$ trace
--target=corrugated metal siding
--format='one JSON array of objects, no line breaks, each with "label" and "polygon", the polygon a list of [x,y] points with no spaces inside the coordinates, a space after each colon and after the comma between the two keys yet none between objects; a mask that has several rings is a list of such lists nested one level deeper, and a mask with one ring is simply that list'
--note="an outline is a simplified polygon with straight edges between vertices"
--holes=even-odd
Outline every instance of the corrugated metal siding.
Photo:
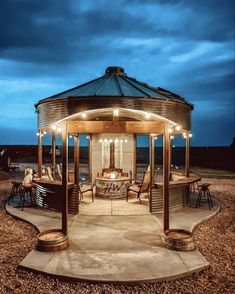
[{"label": "corrugated metal siding", "polygon": [[80,98],[55,99],[47,101],[42,103],[37,106],[38,114],[38,128],[47,128],[51,126],[55,122],[75,113],[83,111],[104,108],[112,107],[116,107],[130,109],[141,110],[151,112],[178,123],[185,129],[190,130],[191,126],[191,107],[185,103],[165,100],[159,100],[155,98],[145,98],[111,97],[78,97]]}]

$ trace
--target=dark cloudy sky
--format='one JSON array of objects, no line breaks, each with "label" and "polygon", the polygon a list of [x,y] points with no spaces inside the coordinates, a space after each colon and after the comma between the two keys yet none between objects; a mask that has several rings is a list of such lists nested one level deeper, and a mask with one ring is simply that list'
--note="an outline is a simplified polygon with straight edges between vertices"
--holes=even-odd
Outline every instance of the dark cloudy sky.
[{"label": "dark cloudy sky", "polygon": [[163,87],[179,94],[195,105],[192,119],[193,131],[192,145],[230,145],[235,134],[234,111],[235,87],[235,39],[234,22],[235,0],[156,0],[151,1],[131,0],[127,1],[93,0],[70,1],[60,0],[0,0],[0,144],[37,144],[36,129],[36,117],[33,104],[40,99],[77,85],[104,74],[105,68],[110,65],[119,65],[124,67],[127,74],[151,85]]}]

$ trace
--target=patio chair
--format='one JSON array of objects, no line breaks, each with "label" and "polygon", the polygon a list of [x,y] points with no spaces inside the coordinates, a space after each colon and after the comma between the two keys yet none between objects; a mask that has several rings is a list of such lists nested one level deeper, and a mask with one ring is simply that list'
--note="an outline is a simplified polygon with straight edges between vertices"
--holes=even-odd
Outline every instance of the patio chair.
[{"label": "patio chair", "polygon": [[61,168],[59,164],[57,164],[57,172],[61,181],[62,181],[62,177]]},{"label": "patio chair", "polygon": [[92,202],[94,202],[94,193],[93,191],[94,185],[93,183],[87,184],[83,184],[83,181],[80,185],[79,183],[79,187],[80,203],[81,201],[84,197],[83,198],[84,194],[85,193],[90,191],[92,194]]},{"label": "patio chair", "polygon": [[54,181],[54,176],[53,178],[52,172],[50,167],[47,167],[47,171],[48,177],[50,181]]},{"label": "patio chair", "polygon": [[126,201],[128,201],[129,196],[129,192],[133,192],[133,193],[137,194],[137,200],[138,198],[141,205],[141,200],[140,195],[143,193],[147,193],[149,192],[150,180],[150,171],[145,171],[144,173],[143,180],[140,182],[136,182],[127,187],[127,192]]}]

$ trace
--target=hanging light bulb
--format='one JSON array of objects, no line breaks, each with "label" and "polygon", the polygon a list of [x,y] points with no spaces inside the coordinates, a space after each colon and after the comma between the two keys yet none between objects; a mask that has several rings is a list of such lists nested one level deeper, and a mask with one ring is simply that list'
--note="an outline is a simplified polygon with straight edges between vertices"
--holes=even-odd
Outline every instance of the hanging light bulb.
[{"label": "hanging light bulb", "polygon": [[192,137],[192,133],[190,133],[189,135],[190,139]]},{"label": "hanging light bulb", "polygon": [[151,114],[147,112],[145,115],[145,118],[148,119],[149,119],[151,115],[149,115]]},{"label": "hanging light bulb", "polygon": [[128,141],[126,138],[124,142],[127,143]]},{"label": "hanging light bulb", "polygon": [[37,132],[36,135],[39,136],[39,132]]},{"label": "hanging light bulb", "polygon": [[114,109],[113,112],[113,116],[119,116],[119,109]]},{"label": "hanging light bulb", "polygon": [[57,130],[58,132],[62,132],[62,128],[60,127],[58,127]]},{"label": "hanging light bulb", "polygon": [[174,131],[173,130],[172,128],[169,128],[168,131],[170,134]]},{"label": "hanging light bulb", "polygon": [[170,139],[174,139],[174,136],[172,135],[171,134]]},{"label": "hanging light bulb", "polygon": [[182,126],[178,125],[175,127],[176,131],[180,131],[181,129],[181,127]]},{"label": "hanging light bulb", "polygon": [[85,112],[84,112],[81,114],[82,118],[86,118],[86,116],[87,116]]},{"label": "hanging light bulb", "polygon": [[46,135],[48,133],[45,131],[43,131],[43,134]]},{"label": "hanging light bulb", "polygon": [[57,128],[57,126],[56,125],[52,125],[52,130],[56,130]]}]

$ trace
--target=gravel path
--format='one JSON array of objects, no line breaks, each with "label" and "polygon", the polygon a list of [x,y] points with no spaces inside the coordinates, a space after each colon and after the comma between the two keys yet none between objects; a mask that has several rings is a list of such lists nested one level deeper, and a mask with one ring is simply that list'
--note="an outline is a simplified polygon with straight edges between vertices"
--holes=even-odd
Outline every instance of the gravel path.
[{"label": "gravel path", "polygon": [[198,227],[194,233],[196,243],[202,253],[211,264],[210,268],[202,272],[174,281],[149,284],[142,284],[134,286],[119,286],[104,284],[92,284],[73,282],[69,283],[48,277],[18,269],[17,266],[21,261],[34,246],[37,232],[32,226],[22,221],[17,220],[6,214],[3,208],[3,201],[6,197],[10,186],[10,181],[5,181],[0,183],[1,206],[0,211],[0,293],[43,293],[47,294],[54,293],[136,293],[217,293],[234,293],[235,289],[235,283],[234,260],[232,257],[232,245],[234,242],[234,212],[232,205],[235,199],[235,180],[231,179],[211,179],[203,179],[213,184],[212,188],[214,196],[221,201],[222,208],[220,213],[213,218]]}]

